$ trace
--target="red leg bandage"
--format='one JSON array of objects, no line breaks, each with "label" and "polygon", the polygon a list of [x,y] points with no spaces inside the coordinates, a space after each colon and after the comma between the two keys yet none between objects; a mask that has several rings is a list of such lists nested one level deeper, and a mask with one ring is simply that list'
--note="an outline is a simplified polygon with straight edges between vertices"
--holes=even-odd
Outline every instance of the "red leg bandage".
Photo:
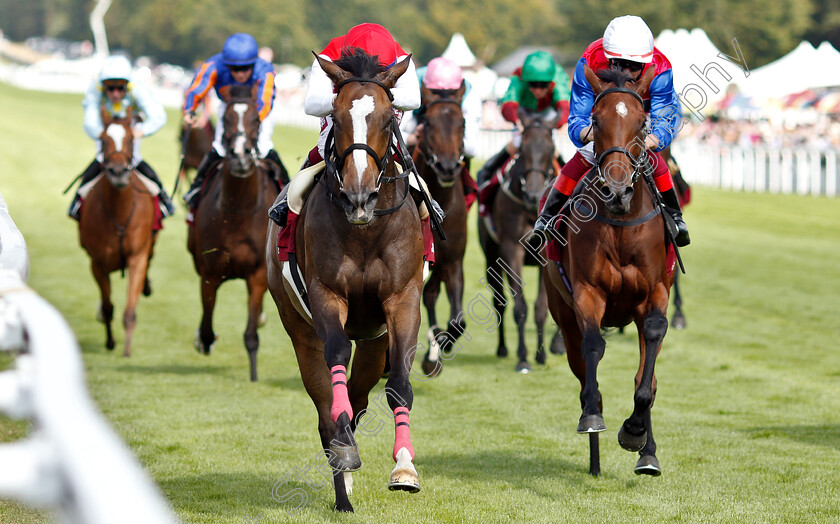
[{"label": "red leg bandage", "polygon": [[397,454],[400,449],[405,448],[409,451],[410,455],[413,461],[415,454],[411,442],[409,420],[409,412],[407,407],[399,407],[394,410],[395,424],[395,441],[393,453],[393,458],[395,462]]},{"label": "red leg bandage", "polygon": [[348,396],[346,372],[346,366],[338,365],[331,368],[331,373],[333,398],[331,410],[331,418],[335,423],[343,411],[346,412],[351,420],[353,419],[353,413]]}]

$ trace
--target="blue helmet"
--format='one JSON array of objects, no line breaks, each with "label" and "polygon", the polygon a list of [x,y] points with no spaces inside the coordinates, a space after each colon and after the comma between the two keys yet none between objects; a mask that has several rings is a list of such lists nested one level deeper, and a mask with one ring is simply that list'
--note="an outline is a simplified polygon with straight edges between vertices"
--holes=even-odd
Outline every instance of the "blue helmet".
[{"label": "blue helmet", "polygon": [[222,55],[224,64],[230,66],[242,66],[251,65],[256,62],[258,55],[258,45],[254,37],[246,33],[238,33],[230,36],[226,41],[223,47]]}]

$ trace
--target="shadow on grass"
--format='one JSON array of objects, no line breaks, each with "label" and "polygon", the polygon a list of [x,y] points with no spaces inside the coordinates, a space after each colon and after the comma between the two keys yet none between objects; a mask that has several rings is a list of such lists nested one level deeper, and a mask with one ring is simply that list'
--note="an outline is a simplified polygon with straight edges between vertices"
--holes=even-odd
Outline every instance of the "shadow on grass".
[{"label": "shadow on grass", "polygon": [[781,436],[804,444],[840,450],[840,424],[823,424],[821,425],[803,425],[781,426],[761,426],[748,429],[746,432],[754,438],[764,438],[774,436]]},{"label": "shadow on grass", "polygon": [[225,366],[169,364],[163,365],[127,365],[116,367],[116,371],[148,375],[166,374],[185,375],[201,375],[205,374],[210,375],[225,376],[230,374],[230,368]]}]

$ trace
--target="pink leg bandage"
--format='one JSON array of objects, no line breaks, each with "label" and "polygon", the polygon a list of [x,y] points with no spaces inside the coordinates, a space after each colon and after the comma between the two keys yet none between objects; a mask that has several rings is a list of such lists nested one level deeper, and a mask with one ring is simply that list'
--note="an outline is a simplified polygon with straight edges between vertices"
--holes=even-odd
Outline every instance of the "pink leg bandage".
[{"label": "pink leg bandage", "polygon": [[411,442],[409,420],[409,412],[407,407],[399,407],[394,410],[395,424],[395,441],[393,453],[393,458],[396,462],[396,455],[401,448],[407,448],[413,461],[415,454]]},{"label": "pink leg bandage", "polygon": [[331,418],[335,423],[343,411],[346,412],[351,420],[353,419],[353,413],[348,396],[346,372],[346,366],[339,365],[332,367],[331,372],[333,398],[331,410]]}]

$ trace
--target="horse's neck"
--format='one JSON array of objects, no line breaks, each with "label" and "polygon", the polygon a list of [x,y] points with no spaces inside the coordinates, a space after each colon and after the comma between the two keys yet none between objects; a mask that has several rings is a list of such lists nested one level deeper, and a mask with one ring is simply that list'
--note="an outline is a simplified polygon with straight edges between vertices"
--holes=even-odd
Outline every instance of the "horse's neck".
[{"label": "horse's neck", "polygon": [[243,178],[233,176],[229,171],[227,165],[223,165],[222,172],[219,199],[221,205],[223,209],[250,209],[258,205],[260,196],[259,185],[261,183],[259,169],[255,163],[250,176]]},{"label": "horse's neck", "polygon": [[104,204],[110,215],[118,221],[122,222],[130,216],[135,197],[133,185],[136,183],[133,179],[136,174],[132,173],[129,184],[122,188],[118,189],[113,186],[107,178],[107,174],[103,176],[102,184],[103,188]]}]

